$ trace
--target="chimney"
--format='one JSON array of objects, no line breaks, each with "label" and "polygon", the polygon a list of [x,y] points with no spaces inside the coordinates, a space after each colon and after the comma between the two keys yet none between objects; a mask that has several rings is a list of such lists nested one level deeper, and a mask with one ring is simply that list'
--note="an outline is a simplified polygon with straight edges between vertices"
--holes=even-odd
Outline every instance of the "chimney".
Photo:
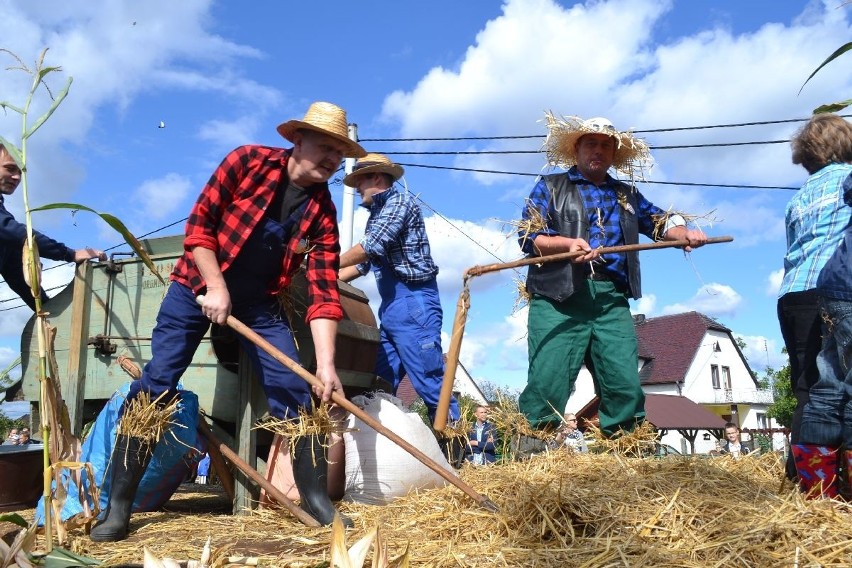
[{"label": "chimney", "polygon": [[634,325],[640,325],[644,323],[646,318],[647,317],[643,314],[633,314],[632,317]]}]

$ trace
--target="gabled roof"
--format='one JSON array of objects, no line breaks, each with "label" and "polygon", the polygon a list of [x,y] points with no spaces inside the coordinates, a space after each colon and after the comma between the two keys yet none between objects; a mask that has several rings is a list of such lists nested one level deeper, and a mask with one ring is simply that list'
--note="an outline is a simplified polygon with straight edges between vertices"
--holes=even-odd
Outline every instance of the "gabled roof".
[{"label": "gabled roof", "polygon": [[[655,394],[646,394],[645,406],[646,420],[660,430],[723,430],[725,426],[725,420],[698,404],[687,398],[682,396]],[[576,414],[580,418],[591,420],[596,416],[598,411],[599,398],[597,396]]]},{"label": "gabled roof", "polygon": [[684,379],[708,329],[726,333],[736,345],[729,329],[708,317],[695,311],[646,319],[639,316],[634,317],[634,325],[637,335],[639,357],[648,361],[639,372],[642,385],[674,383]]}]

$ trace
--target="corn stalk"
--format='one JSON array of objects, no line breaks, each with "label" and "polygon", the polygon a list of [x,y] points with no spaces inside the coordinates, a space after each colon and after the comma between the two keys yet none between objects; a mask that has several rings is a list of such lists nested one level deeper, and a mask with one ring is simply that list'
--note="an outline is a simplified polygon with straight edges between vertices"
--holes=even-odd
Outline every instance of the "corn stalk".
[{"label": "corn stalk", "polygon": [[[44,65],[47,48],[42,51],[32,70],[17,55],[6,49],[0,48],[0,52],[5,52],[14,58],[19,65],[7,69],[23,71],[32,77],[32,83],[23,108],[0,100],[0,108],[18,113],[21,117],[21,142],[19,147],[0,136],[0,142],[21,168],[21,185],[26,218],[27,236],[23,257],[24,271],[35,301],[37,321],[36,329],[38,345],[38,368],[41,433],[44,444],[44,489],[45,540],[48,553],[53,549],[52,497],[51,486],[50,426],[47,395],[48,381],[59,379],[48,375],[48,352],[52,347],[47,340],[47,314],[42,310],[41,289],[40,258],[32,227],[32,215],[34,211],[60,208],[89,211],[98,215],[119,232],[154,274],[163,281],[146,251],[120,220],[106,213],[101,213],[79,204],[62,203],[45,205],[34,209],[30,208],[27,165],[27,146],[29,138],[48,120],[68,94],[73,79],[68,77],[63,88],[54,96],[44,79],[50,74],[61,71],[61,67]],[[47,110],[31,124],[28,120],[30,107],[38,90],[42,84],[52,100]]]}]

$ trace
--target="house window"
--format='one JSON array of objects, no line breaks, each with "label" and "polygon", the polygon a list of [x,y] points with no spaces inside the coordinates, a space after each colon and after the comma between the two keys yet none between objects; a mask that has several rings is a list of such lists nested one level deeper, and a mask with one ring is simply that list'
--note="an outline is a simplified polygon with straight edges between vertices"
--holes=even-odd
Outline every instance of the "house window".
[{"label": "house window", "polygon": [[731,378],[730,367],[726,366],[722,366],[722,377],[725,390],[731,390],[732,387],[731,382]]},{"label": "house window", "polygon": [[711,371],[712,387],[715,389],[720,389],[721,387],[720,383],[719,366],[711,363]]},{"label": "house window", "polygon": [[757,425],[758,429],[768,429],[769,427],[767,416],[765,413],[756,413],[756,417]]}]

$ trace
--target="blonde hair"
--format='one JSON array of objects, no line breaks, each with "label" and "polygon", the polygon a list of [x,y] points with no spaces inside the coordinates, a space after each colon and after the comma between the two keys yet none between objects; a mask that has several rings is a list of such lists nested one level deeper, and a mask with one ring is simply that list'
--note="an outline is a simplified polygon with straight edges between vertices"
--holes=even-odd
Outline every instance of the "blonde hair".
[{"label": "blonde hair", "polygon": [[835,114],[819,114],[814,116],[796,132],[791,140],[792,154],[792,163],[802,165],[811,175],[831,163],[852,163],[852,124]]}]

